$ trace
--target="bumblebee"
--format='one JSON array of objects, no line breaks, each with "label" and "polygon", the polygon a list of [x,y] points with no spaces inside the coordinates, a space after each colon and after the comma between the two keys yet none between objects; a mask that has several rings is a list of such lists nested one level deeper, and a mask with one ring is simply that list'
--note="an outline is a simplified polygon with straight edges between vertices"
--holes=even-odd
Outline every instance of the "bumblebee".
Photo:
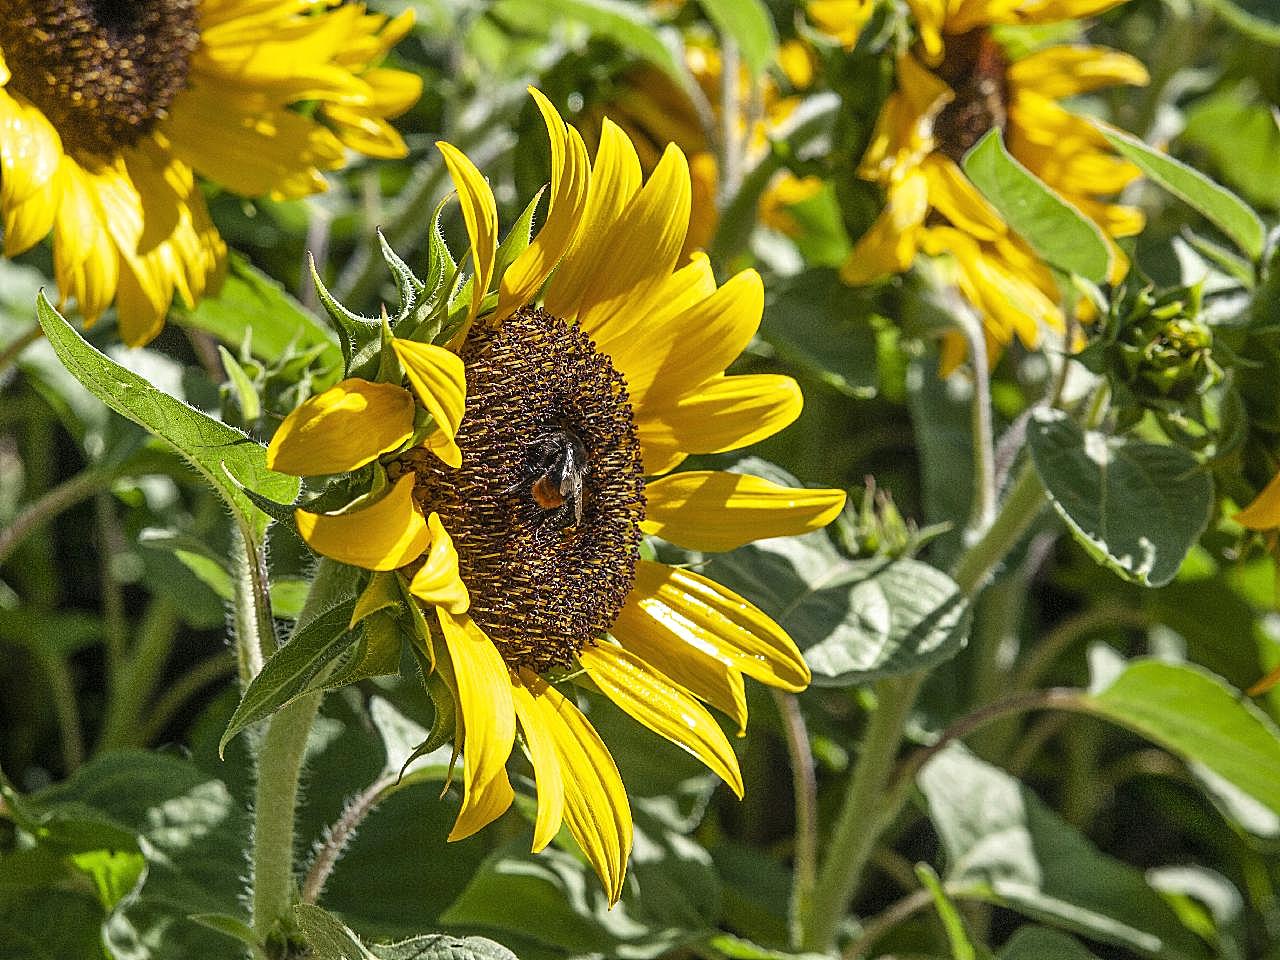
[{"label": "bumblebee", "polygon": [[587,494],[585,484],[589,466],[586,447],[580,437],[567,427],[557,427],[541,435],[528,449],[525,485],[530,497],[546,514],[546,520],[561,529],[581,523]]}]

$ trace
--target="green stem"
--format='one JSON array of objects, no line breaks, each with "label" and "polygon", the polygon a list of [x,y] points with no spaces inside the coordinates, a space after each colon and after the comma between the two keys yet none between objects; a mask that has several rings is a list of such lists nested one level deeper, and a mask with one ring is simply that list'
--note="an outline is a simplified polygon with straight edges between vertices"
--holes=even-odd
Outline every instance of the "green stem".
[{"label": "green stem", "polygon": [[260,671],[265,660],[276,650],[278,643],[270,601],[268,572],[263,551],[245,530],[238,525],[233,528],[233,543],[231,559],[234,579],[234,590],[232,608],[232,627],[236,643],[240,681],[243,688]]},{"label": "green stem", "polygon": [[[877,685],[878,706],[872,715],[817,878],[810,909],[801,919],[801,949],[825,952],[833,944],[839,923],[855,892],[879,837],[898,815],[909,791],[899,790],[889,803],[885,794],[902,739],[904,727],[926,675],[922,672],[880,681]],[[959,559],[952,574],[962,592],[971,599],[977,595],[991,573],[1017,545],[1046,502],[1044,490],[1033,466],[1027,463],[1015,480],[992,523]]]},{"label": "green stem", "polygon": [[43,336],[43,330],[40,324],[36,323],[32,327],[25,331],[14,340],[4,346],[0,351],[0,372],[15,362],[21,353],[31,344]]},{"label": "green stem", "polygon": [[90,468],[76,475],[49,491],[26,507],[8,526],[0,530],[0,563],[5,562],[15,549],[31,534],[54,517],[108,486],[114,477],[114,471],[97,468]]},{"label": "green stem", "polygon": [[180,622],[176,609],[167,600],[156,598],[149,603],[136,629],[137,641],[131,650],[124,656],[114,677],[107,705],[107,712],[97,751],[142,745],[142,716],[168,661]]},{"label": "green stem", "polygon": [[[252,921],[253,932],[271,955],[283,954],[284,940],[291,925],[290,913],[296,889],[294,874],[295,818],[300,779],[308,738],[323,697],[323,690],[302,696],[270,717],[257,754],[257,780],[254,802]],[[321,560],[294,630],[302,628],[330,605],[336,588],[348,578],[350,569],[328,560]],[[262,623],[271,621],[269,606],[258,608],[251,617],[252,634],[236,638],[242,651],[263,643]],[[245,555],[258,554],[256,548]]]},{"label": "green stem", "polygon": [[808,914],[817,872],[817,792],[815,764],[806,724],[797,697],[773,688],[772,693],[784,732],[792,774],[796,824],[793,876],[790,916],[793,941],[800,938],[799,918]]},{"label": "green stem", "polygon": [[1044,488],[1032,464],[1027,463],[1012,485],[996,517],[984,534],[958,560],[952,571],[952,576],[963,594],[974,597],[995,569],[1018,543],[1045,503]]},{"label": "green stem", "polygon": [[991,408],[990,369],[986,340],[980,320],[967,308],[962,314],[959,326],[968,341],[974,388],[970,412],[974,468],[972,505],[967,531],[970,536],[977,536],[984,532],[995,516],[997,500],[994,459],[994,430]]},{"label": "green stem", "polygon": [[854,894],[878,838],[898,812],[884,808],[881,795],[895,761],[906,721],[924,679],[923,672],[882,680],[876,686],[878,704],[870,719],[855,768],[826,848],[827,853],[814,886],[810,908],[801,919],[800,947],[805,950],[824,951],[833,943],[840,920]]},{"label": "green stem", "polygon": [[78,709],[78,701],[72,676],[67,661],[62,657],[40,653],[37,658],[45,672],[49,686],[52,705],[57,720],[66,775],[73,773],[82,764],[84,747],[83,732]]}]

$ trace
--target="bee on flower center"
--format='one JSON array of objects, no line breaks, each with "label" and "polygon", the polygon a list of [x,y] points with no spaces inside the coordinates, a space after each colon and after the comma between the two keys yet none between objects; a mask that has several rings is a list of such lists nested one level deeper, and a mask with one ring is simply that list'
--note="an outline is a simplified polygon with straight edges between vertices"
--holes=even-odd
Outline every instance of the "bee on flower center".
[{"label": "bee on flower center", "polygon": [[547,513],[547,519],[561,529],[582,522],[586,496],[585,482],[588,471],[588,457],[585,445],[579,436],[568,427],[557,427],[538,438],[529,448],[527,470],[532,479],[528,489],[532,500]]}]

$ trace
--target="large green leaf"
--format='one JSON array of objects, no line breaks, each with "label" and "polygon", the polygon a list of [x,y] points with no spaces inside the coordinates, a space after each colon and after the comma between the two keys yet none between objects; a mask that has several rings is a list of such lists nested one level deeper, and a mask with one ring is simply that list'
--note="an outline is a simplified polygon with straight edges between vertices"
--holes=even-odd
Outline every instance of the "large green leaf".
[{"label": "large green leaf", "polygon": [[743,62],[754,74],[760,74],[773,60],[777,47],[777,33],[767,7],[761,0],[700,0],[702,7],[723,36],[730,37],[736,42]]},{"label": "large green leaf", "polygon": [[[1213,162],[1216,173],[1253,203],[1266,205],[1273,209],[1280,208],[1280,180],[1274,176],[1274,160],[1280,153],[1280,130],[1270,105],[1248,84],[1240,84],[1210,94],[1193,102],[1186,111],[1186,125],[1178,140],[1206,153]],[[1280,34],[1280,20],[1276,28]]]},{"label": "large green leaf", "polygon": [[1104,687],[1085,696],[1088,708],[1151,739],[1183,758],[1208,768],[1275,812],[1280,813],[1280,728],[1238,691],[1198,666],[1140,659],[1131,663]]},{"label": "large green leaf", "polygon": [[951,745],[924,765],[917,779],[947,855],[947,885],[965,888],[969,896],[982,897],[1041,921],[1047,921],[1104,942],[1120,945],[1149,956],[1181,960],[1209,957],[1207,946],[1180,923],[1176,915],[1138,870],[1104,854],[1009,774],[972,756],[960,745]]},{"label": "large green leaf", "polygon": [[[224,785],[185,760],[170,755],[129,751],[102,755],[84,766],[70,780],[27,798],[29,811],[66,844],[65,826],[95,830],[106,850],[125,853],[134,848],[146,856],[146,874],[140,887],[119,898],[117,907],[102,918],[99,941],[113,960],[167,960],[174,957],[228,956],[229,942],[224,935],[189,919],[194,914],[210,914],[233,918],[243,915],[244,853],[249,827],[242,805],[234,801]],[[117,890],[129,877],[119,871],[128,864],[98,860],[95,869],[109,868]],[[28,906],[39,911],[44,905],[40,896],[31,895]],[[59,959],[93,955],[70,951],[59,955]],[[95,882],[101,895],[109,891],[102,877]],[[62,919],[47,928],[62,933]],[[38,844],[51,842],[37,831]]]},{"label": "large green leaf", "polygon": [[1074,273],[1098,283],[1106,279],[1110,266],[1111,255],[1100,229],[1041,181],[1007,151],[998,128],[989,131],[963,158],[964,171],[1011,227],[1028,242],[1045,261],[1067,273]]},{"label": "large green leaf", "polygon": [[1054,506],[1078,540],[1093,557],[1125,578],[1152,587],[1172,581],[1184,558],[1206,527],[1212,505],[1213,481],[1189,452],[1177,446],[1157,445],[1122,437],[1113,438],[1094,432],[1086,432],[1061,411],[1038,410],[1027,425],[1027,439],[1035,466]]},{"label": "large green leaf", "polygon": [[802,537],[766,540],[714,558],[707,567],[711,576],[743,594],[776,619],[802,647],[816,685],[845,686],[891,675],[913,672],[948,660],[966,644],[969,626],[969,608],[954,582],[943,573],[917,560],[848,560],[837,553],[824,533],[819,532]]},{"label": "large green leaf", "polygon": [[41,291],[37,301],[37,313],[45,334],[62,363],[87,389],[114,411],[137,423],[175,448],[218,492],[257,541],[270,521],[226,475],[223,466],[232,471],[241,482],[264,496],[280,502],[293,502],[299,491],[299,479],[269,470],[265,461],[265,448],[242,432],[211,417],[155,388],[147,380],[118,364],[90,345],[55,309]]},{"label": "large green leaf", "polygon": [[1028,926],[1016,931],[998,955],[1000,960],[1096,960],[1095,955],[1069,935],[1046,927]]},{"label": "large green leaf", "polygon": [[319,366],[336,374],[341,372],[342,359],[335,333],[305,309],[277,282],[251,265],[244,257],[233,253],[229,258],[227,276],[218,295],[204,298],[193,311],[177,303],[173,310],[173,318],[180,324],[208,332],[233,348],[238,348],[249,335],[250,347],[254,355],[268,362],[280,361],[290,352],[301,353],[314,346],[323,345]]},{"label": "large green leaf", "polygon": [[1100,131],[1117,151],[1138,166],[1146,175],[1204,215],[1237,244],[1252,260],[1257,261],[1262,255],[1265,239],[1265,226],[1251,208],[1227,189],[1215,183],[1197,170],[1165,154],[1159,152],[1132,135],[1110,127],[1100,125]]}]

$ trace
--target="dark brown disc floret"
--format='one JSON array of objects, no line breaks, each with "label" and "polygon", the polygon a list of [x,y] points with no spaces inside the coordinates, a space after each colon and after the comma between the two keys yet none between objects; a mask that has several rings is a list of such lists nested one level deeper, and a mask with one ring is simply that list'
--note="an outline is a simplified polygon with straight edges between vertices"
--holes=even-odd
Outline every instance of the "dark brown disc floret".
[{"label": "dark brown disc floret", "polygon": [[578,327],[535,308],[525,308],[498,325],[473,328],[461,353],[467,380],[466,412],[456,439],[463,456],[462,467],[454,470],[423,449],[413,450],[392,467],[392,474],[409,468],[418,475],[414,494],[425,514],[437,511],[458,552],[460,573],[471,595],[470,615],[492,640],[509,665],[542,671],[570,665],[577,653],[610,629],[633,585],[644,509],[642,460],[625,381],[607,358]]},{"label": "dark brown disc floret", "polygon": [[962,34],[946,36],[945,58],[938,68],[938,75],[954,90],[955,96],[940,112],[933,124],[933,132],[939,151],[958,163],[986,132],[994,128],[1004,129],[1008,120],[1008,61],[1002,48],[986,28],[978,28]]},{"label": "dark brown disc floret", "polygon": [[163,117],[174,98],[186,85],[191,58],[199,44],[198,0],[0,0],[0,51],[12,76],[6,88],[27,98],[47,116],[69,153],[103,157],[138,142]]}]

